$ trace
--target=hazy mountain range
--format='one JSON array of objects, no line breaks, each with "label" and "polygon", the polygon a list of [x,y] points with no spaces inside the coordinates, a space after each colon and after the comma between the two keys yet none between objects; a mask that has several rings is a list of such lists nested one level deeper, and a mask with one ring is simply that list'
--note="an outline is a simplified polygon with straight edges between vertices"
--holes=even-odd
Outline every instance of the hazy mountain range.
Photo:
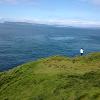
[{"label": "hazy mountain range", "polygon": [[90,23],[77,21],[76,22],[72,21],[72,22],[69,20],[65,20],[65,23],[64,20],[59,20],[55,21],[57,20],[48,21],[34,20],[29,20],[25,19],[21,20],[9,19],[5,18],[1,18],[0,21],[0,23],[9,24],[17,24],[26,25],[24,24],[31,25],[46,25],[60,27],[74,27],[87,28],[100,28],[100,25],[99,24],[95,25],[97,24],[91,22]]}]

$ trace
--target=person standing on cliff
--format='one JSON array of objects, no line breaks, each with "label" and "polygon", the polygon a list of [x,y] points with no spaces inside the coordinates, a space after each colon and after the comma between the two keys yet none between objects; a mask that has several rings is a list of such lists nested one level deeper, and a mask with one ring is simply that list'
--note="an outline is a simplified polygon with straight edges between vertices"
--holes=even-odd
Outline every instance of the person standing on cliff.
[{"label": "person standing on cliff", "polygon": [[80,50],[81,57],[83,55],[84,51],[84,49],[82,47]]}]

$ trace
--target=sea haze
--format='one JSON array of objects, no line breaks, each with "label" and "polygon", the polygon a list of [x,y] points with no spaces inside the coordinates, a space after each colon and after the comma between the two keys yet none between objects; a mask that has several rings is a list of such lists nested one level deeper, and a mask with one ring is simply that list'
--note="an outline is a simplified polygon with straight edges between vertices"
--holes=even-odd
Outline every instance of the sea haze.
[{"label": "sea haze", "polygon": [[100,29],[92,28],[83,28],[65,27],[59,27],[47,25],[32,24],[16,22],[7,22],[3,23],[0,23],[0,71],[2,71],[10,69],[16,66],[24,63],[30,61],[35,60],[39,58],[55,55],[74,56],[79,55],[79,52],[80,48],[84,48],[85,52],[85,54],[91,52],[100,51]]}]

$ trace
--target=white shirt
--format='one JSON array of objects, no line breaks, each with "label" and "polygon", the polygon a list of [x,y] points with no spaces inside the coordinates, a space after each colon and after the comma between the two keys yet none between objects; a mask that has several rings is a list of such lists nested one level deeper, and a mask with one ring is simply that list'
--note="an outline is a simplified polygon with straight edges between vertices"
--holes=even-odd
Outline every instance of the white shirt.
[{"label": "white shirt", "polygon": [[82,49],[80,49],[80,53],[83,53],[85,51]]}]

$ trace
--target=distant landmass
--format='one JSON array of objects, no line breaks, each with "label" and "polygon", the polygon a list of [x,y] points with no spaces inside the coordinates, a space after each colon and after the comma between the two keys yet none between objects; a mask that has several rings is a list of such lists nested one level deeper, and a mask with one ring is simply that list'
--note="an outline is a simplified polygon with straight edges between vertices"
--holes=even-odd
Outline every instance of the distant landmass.
[{"label": "distant landmass", "polygon": [[83,26],[85,27],[80,26],[76,26],[66,25],[55,24],[45,23],[40,23],[29,21],[21,21],[23,22],[19,21],[8,21],[10,20],[6,21],[8,20],[2,20],[1,18],[0,23],[1,24],[12,25],[16,25],[14,24],[19,25],[30,25],[43,26],[47,26],[51,27],[49,26],[54,27],[61,27],[74,28],[95,28],[100,29],[100,27],[98,26],[85,26],[87,27]]}]

